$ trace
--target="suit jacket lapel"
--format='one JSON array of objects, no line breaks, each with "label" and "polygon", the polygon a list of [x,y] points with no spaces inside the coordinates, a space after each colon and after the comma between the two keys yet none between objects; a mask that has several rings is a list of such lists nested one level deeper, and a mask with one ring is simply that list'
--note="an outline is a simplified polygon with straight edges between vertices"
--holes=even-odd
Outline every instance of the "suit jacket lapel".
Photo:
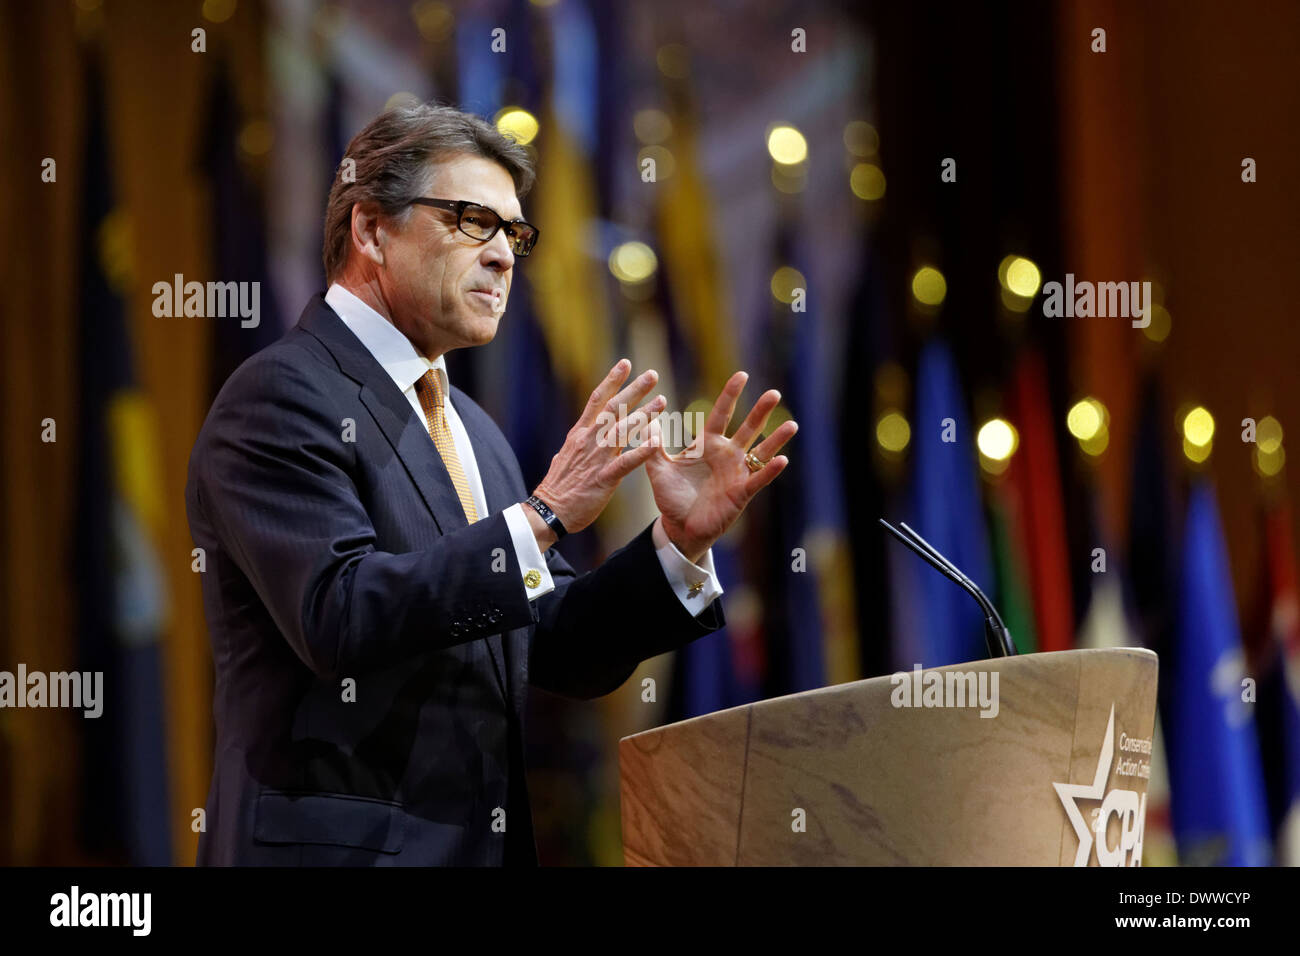
[{"label": "suit jacket lapel", "polygon": [[[360,385],[360,399],[374,418],[406,470],[442,535],[469,526],[463,506],[450,476],[427,431],[427,425],[416,416],[409,403],[373,356],[326,303],[319,294],[308,305],[299,321],[301,327],[318,338],[336,359],[341,370]],[[500,636],[496,634],[487,640],[497,682],[504,698],[509,700],[504,674],[505,668]],[[500,498],[498,468],[482,476],[490,514],[494,509],[493,489]],[[476,458],[482,463],[480,444],[470,435]]]}]

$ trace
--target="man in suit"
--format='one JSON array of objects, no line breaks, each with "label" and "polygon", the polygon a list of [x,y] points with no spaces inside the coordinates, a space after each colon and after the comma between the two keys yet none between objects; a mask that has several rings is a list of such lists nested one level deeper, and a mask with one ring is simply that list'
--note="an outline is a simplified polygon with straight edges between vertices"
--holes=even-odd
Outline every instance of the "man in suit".
[{"label": "man in suit", "polygon": [[[523,716],[527,684],[585,700],[613,691],[646,659],[681,646],[725,623],[709,547],[787,462],[776,453],[796,430],[788,421],[751,450],[780,394],[766,391],[731,438],[724,434],[747,377],[733,375],[692,445],[675,457],[663,448],[653,370],[624,384],[632,365],[621,359],[601,382],[531,496],[505,437],[485,412],[446,379],[445,353],[491,342],[504,313],[515,266],[539,239],[520,209],[534,176],[529,154],[482,119],[446,107],[418,106],[383,113],[349,144],[356,175],[336,178],[327,207],[324,258],[329,291],[313,299],[287,335],[240,366],[221,390],[192,449],[186,499],[193,541],[206,554],[202,588],[215,664],[216,755],[198,863],[294,865],[535,865],[537,861],[524,769]],[[645,465],[661,516],[592,571],[578,576],[552,546],[561,535],[585,528],[600,514],[622,477]]]}]

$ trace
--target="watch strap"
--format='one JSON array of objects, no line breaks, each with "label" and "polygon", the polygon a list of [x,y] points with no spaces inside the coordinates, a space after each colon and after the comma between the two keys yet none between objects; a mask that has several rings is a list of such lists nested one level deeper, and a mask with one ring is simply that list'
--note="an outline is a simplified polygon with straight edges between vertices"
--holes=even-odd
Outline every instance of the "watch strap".
[{"label": "watch strap", "polygon": [[567,531],[558,517],[548,505],[535,495],[530,495],[526,502],[530,506],[537,511],[547,525],[556,535],[558,540],[566,535]]}]

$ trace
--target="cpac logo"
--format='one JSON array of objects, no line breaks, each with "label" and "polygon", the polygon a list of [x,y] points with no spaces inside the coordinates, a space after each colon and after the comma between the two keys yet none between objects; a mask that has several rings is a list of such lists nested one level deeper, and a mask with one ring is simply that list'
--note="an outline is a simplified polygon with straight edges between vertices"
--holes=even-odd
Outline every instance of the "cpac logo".
[{"label": "cpac logo", "polygon": [[[1130,790],[1114,789],[1105,793],[1105,785],[1110,772],[1114,750],[1114,707],[1113,703],[1094,779],[1091,784],[1053,783],[1079,841],[1074,866],[1087,866],[1093,847],[1093,834],[1096,833],[1096,855],[1100,866],[1141,866],[1146,795]],[[1090,829],[1078,806],[1078,800],[1101,800],[1101,806]],[[1114,848],[1108,847],[1107,828],[1112,814],[1119,820],[1119,841]],[[1127,864],[1124,859],[1132,853]]]}]

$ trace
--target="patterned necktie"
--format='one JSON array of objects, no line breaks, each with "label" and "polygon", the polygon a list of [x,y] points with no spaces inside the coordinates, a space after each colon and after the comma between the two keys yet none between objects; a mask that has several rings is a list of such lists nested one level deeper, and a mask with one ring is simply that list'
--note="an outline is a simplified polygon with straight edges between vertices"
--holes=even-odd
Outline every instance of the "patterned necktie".
[{"label": "patterned necktie", "polygon": [[422,378],[415,383],[416,391],[425,415],[428,431],[445,465],[462,504],[468,522],[472,524],[478,520],[478,514],[469,483],[456,451],[454,440],[445,418],[441,385],[435,369],[429,369]]}]

